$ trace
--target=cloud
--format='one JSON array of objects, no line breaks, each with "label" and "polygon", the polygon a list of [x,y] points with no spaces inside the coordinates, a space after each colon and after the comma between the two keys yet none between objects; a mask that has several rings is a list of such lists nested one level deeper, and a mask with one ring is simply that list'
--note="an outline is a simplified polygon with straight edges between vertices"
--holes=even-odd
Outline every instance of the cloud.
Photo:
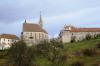
[{"label": "cloud", "polygon": [[69,26],[69,24],[73,25],[77,27],[99,27],[100,21],[100,15],[98,15],[100,11],[100,7],[95,7],[91,8],[87,8],[73,12],[61,14],[53,16],[48,17],[44,17],[45,19],[44,18],[45,26],[46,30],[48,31],[50,35],[54,35],[58,33],[59,33],[60,29],[63,29],[61,28],[65,25],[63,24],[68,24]]},{"label": "cloud", "polygon": [[[64,20],[67,21],[68,20],[69,22],[66,22],[66,23],[69,23],[70,22],[71,24],[74,24],[74,22],[77,22],[77,23],[84,23],[84,22],[86,23],[86,22],[91,22],[92,21],[93,22],[93,21],[99,20],[100,17],[100,15],[98,15],[100,11],[100,7],[86,8],[75,12],[65,13],[60,15],[53,16],[45,18],[46,21],[49,21],[50,23],[55,22],[56,23],[60,21],[64,21]],[[51,22],[50,22],[51,21]],[[63,23],[64,23],[64,22]]]},{"label": "cloud", "polygon": [[15,35],[20,36],[22,31],[22,21],[21,23],[17,22],[18,23],[14,23],[8,24],[0,23],[0,27],[1,31],[0,29],[0,34],[6,33],[11,34],[17,34]]},{"label": "cloud", "polygon": [[[34,19],[38,17],[40,9],[41,11],[42,9],[44,16],[48,17],[46,16],[51,16],[63,14],[67,12],[67,13],[72,12],[70,13],[77,11],[77,10],[81,10],[85,8],[96,7],[96,6],[100,6],[99,3],[100,5],[100,1],[88,0],[73,0],[75,1],[71,0],[58,0],[60,1],[56,0],[55,1],[53,0],[9,0],[11,1],[5,0],[1,0],[0,5],[0,22],[5,23],[10,23],[15,22],[19,20],[25,19],[26,18],[30,19],[34,18]],[[62,16],[61,18],[63,18]]]},{"label": "cloud", "polygon": [[58,0],[60,1],[56,0],[9,0],[11,1],[5,0],[1,0],[0,5],[0,29],[3,29],[1,30],[0,31],[0,33],[11,33],[15,34],[20,35],[20,34],[22,27],[22,22],[23,22],[25,18],[32,22],[38,22],[39,14],[40,11],[42,11],[42,14],[44,22],[44,28],[48,31],[49,35],[53,36],[59,33],[60,29],[65,25],[63,24],[72,24],[72,25],[85,27],[87,26],[94,27],[92,26],[97,27],[98,27],[100,23],[100,1],[98,0],[94,1],[96,0]]}]

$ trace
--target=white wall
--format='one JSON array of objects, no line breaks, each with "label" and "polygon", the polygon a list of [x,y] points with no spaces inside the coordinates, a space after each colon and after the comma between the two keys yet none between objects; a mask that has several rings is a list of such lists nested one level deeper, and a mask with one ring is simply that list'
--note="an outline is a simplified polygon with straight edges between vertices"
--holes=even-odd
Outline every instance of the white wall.
[{"label": "white wall", "polygon": [[0,41],[0,43],[3,48],[3,49],[7,49],[11,47],[12,43],[19,41],[15,39],[13,39],[1,38]]},{"label": "white wall", "polygon": [[[35,44],[39,43],[39,42],[44,40],[48,40],[48,34],[47,34],[43,32],[23,32],[23,39],[26,43],[32,45],[30,44]],[[30,37],[33,37],[31,40]]]}]

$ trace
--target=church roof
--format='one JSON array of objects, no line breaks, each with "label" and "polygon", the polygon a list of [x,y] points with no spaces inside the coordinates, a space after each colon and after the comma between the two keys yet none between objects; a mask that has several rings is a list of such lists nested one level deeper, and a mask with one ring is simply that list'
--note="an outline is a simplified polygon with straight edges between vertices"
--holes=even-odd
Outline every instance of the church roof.
[{"label": "church roof", "polygon": [[48,33],[41,27],[39,26],[41,25],[29,23],[24,23],[23,26],[23,32],[41,32]]},{"label": "church roof", "polygon": [[13,39],[19,39],[16,35],[8,34],[1,34],[0,37],[1,38]]}]

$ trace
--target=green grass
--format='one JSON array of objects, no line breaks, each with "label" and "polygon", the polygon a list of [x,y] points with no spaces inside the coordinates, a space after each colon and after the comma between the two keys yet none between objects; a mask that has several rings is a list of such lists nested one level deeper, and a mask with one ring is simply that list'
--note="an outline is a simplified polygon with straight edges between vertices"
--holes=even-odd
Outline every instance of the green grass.
[{"label": "green grass", "polygon": [[[68,61],[67,62],[68,66],[74,62],[76,61],[80,61],[84,62],[85,66],[90,66],[94,63],[96,62],[100,62],[100,54],[96,55],[92,57],[82,56],[75,56],[75,52],[81,52],[83,49],[88,48],[96,48],[96,44],[99,42],[100,42],[99,38],[98,40],[94,40],[84,41],[72,43],[66,43],[65,46],[66,53],[67,53],[69,57],[68,56]],[[95,50],[100,51],[100,49],[97,49]]]},{"label": "green grass", "polygon": [[88,48],[92,48],[97,46],[95,45],[99,42],[100,42],[99,38],[98,40],[94,40],[84,41],[72,43],[67,43],[65,44],[65,48],[67,51],[69,53],[83,49]]}]

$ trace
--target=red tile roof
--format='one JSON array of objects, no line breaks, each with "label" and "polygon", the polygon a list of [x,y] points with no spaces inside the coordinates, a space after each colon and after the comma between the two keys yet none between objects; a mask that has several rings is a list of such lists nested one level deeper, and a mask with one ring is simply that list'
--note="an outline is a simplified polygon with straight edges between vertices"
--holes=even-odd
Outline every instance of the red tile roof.
[{"label": "red tile roof", "polygon": [[100,32],[100,28],[73,28],[69,31],[74,32]]},{"label": "red tile roof", "polygon": [[44,29],[37,24],[28,23],[24,23],[23,26],[23,32],[42,32],[47,33]]},{"label": "red tile roof", "polygon": [[19,39],[16,35],[8,34],[2,34],[1,36],[0,34],[0,38],[4,38],[11,39]]}]

